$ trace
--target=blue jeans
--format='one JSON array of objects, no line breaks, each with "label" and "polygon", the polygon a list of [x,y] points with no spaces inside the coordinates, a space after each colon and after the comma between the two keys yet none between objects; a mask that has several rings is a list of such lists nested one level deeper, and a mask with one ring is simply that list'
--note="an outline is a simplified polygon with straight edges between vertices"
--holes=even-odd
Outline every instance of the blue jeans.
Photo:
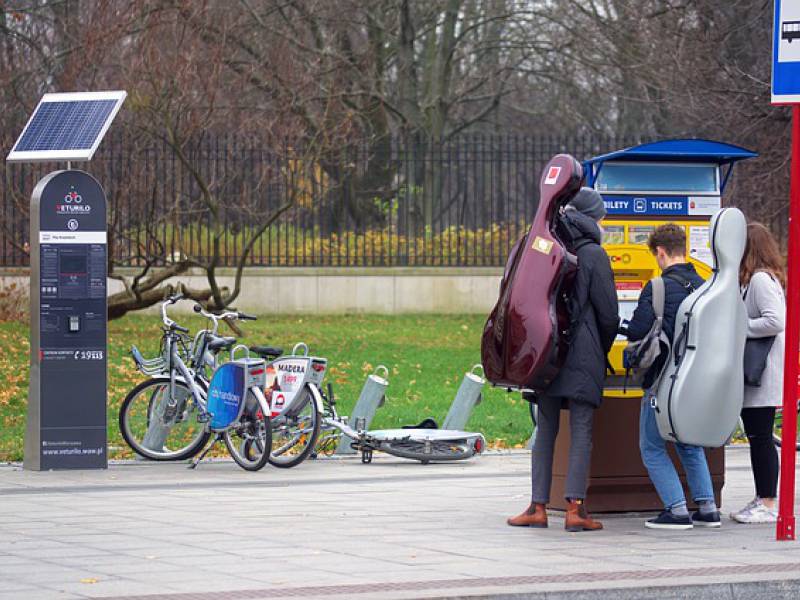
[{"label": "blue jeans", "polygon": [[[641,456],[650,478],[667,510],[673,507],[686,502],[682,486],[676,470],[667,452],[666,441],[660,436],[656,420],[655,409],[650,405],[653,394],[647,389],[642,402],[639,427],[639,441]],[[686,473],[690,491],[695,502],[714,500],[713,486],[703,447],[675,443],[676,450]]]}]

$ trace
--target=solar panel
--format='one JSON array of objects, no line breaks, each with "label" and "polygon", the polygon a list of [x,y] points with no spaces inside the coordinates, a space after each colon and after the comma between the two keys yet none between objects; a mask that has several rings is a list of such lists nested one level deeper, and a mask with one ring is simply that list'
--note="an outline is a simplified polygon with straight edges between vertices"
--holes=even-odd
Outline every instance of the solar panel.
[{"label": "solar panel", "polygon": [[100,92],[45,94],[42,98],[6,160],[11,162],[36,161],[87,161],[91,159],[126,96],[125,91]]}]

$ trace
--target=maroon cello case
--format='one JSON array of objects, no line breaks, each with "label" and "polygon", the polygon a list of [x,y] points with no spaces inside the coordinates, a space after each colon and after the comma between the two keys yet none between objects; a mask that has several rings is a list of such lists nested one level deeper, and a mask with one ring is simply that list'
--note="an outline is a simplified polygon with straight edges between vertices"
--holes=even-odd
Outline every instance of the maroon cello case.
[{"label": "maroon cello case", "polygon": [[515,244],[509,256],[500,288],[500,296],[486,323],[483,333],[481,352],[483,366],[488,380],[495,385],[540,392],[546,389],[556,376],[566,356],[566,344],[563,340],[569,327],[568,298],[577,267],[576,257],[567,251],[557,233],[558,212],[580,188],[584,173],[580,163],[570,155],[560,153],[549,161],[540,179],[540,200],[530,231]]}]

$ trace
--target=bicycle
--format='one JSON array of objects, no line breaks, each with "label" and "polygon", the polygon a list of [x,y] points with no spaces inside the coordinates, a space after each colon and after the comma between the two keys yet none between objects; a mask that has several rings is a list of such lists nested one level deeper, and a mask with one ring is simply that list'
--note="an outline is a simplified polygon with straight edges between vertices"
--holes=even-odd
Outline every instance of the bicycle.
[{"label": "bicycle", "polygon": [[[231,361],[217,367],[216,352],[231,347],[236,339],[220,337],[207,330],[198,334],[190,351],[187,343],[189,330],[169,319],[166,308],[183,298],[180,294],[167,299],[161,306],[163,326],[161,357],[145,360],[134,346],[132,353],[139,369],[152,377],[129,392],[122,404],[119,415],[119,426],[124,439],[137,454],[155,460],[178,460],[192,457],[206,447],[191,467],[196,467],[217,441],[223,440],[233,459],[245,470],[260,470],[268,461],[269,457],[241,451],[248,446],[271,447],[270,406],[263,393],[266,376],[265,360],[251,359],[247,347],[241,345],[231,348]],[[224,313],[216,318],[256,319],[243,313]],[[204,370],[213,364],[214,369],[210,381],[205,378]],[[235,353],[242,349],[248,353],[246,358],[236,360]],[[213,442],[207,445],[212,435],[216,435]]]},{"label": "bicycle", "polygon": [[[308,458],[315,447],[320,430],[323,401],[319,389],[327,369],[327,359],[309,355],[308,346],[301,342],[293,348],[291,355],[283,356],[282,348],[267,346],[250,346],[249,350],[265,359],[266,382],[264,392],[271,409],[272,444],[268,463],[280,468],[290,468],[298,465]],[[216,368],[216,355],[221,349],[213,345],[204,351],[201,343],[196,343],[195,357],[200,372]],[[219,320],[234,318],[237,313],[226,313],[219,315],[206,311],[199,305],[194,305],[194,311],[213,321],[212,338],[216,337]],[[264,450],[252,442],[244,443],[239,452],[253,459]]]},{"label": "bicycle", "polygon": [[420,425],[398,429],[380,430],[366,430],[363,418],[355,419],[354,428],[349,425],[347,417],[338,415],[332,385],[328,384],[327,395],[323,395],[324,413],[322,429],[323,435],[317,446],[313,456],[324,455],[329,456],[334,454],[342,434],[350,439],[350,447],[361,453],[361,463],[368,464],[372,462],[374,452],[378,451],[427,464],[431,462],[445,462],[468,459],[484,452],[486,445],[485,437],[479,433],[450,430],[441,430],[437,428],[424,426],[425,421]]},{"label": "bicycle", "polygon": [[[282,468],[291,468],[303,462],[313,450],[320,431],[322,400],[318,386],[322,383],[327,367],[327,359],[309,356],[307,345],[300,343],[295,346],[290,356],[282,356],[283,349],[269,346],[251,346],[249,350],[266,359],[266,372],[265,395],[271,407],[272,449],[268,460],[272,465]],[[217,368],[219,352],[226,350],[235,342],[235,338],[218,336],[219,321],[238,318],[243,313],[229,312],[218,314],[206,311],[199,304],[194,306],[194,311],[209,320],[214,325],[197,333],[190,348],[184,350],[199,385],[208,386],[208,374]],[[207,436],[202,442],[198,439],[179,455],[168,455],[156,460],[177,460],[194,456],[209,441]],[[248,456],[253,460],[263,450],[252,443],[245,443],[239,450],[240,454]],[[134,354],[141,371],[148,366],[134,347]],[[150,369],[165,371],[164,362],[155,358]],[[297,352],[302,348],[303,354]]]}]

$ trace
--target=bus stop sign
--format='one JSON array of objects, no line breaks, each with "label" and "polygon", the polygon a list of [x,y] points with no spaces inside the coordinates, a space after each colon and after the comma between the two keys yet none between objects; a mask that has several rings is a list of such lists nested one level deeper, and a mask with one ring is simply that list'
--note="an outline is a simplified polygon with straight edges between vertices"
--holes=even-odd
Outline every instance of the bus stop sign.
[{"label": "bus stop sign", "polygon": [[774,20],[772,74],[772,104],[786,104],[800,102],[800,2],[796,0],[776,0],[775,5]]}]

